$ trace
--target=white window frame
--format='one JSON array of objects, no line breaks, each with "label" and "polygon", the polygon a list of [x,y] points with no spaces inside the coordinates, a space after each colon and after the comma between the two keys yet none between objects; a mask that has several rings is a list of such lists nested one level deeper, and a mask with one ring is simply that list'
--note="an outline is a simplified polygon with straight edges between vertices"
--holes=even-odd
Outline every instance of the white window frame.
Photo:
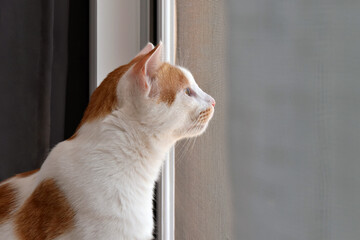
[{"label": "white window frame", "polygon": [[[90,95],[101,82],[105,78],[106,74],[120,65],[126,63],[137,54],[141,47],[141,31],[149,32],[149,29],[142,29],[146,24],[141,26],[140,20],[141,12],[141,6],[140,1],[147,1],[145,0],[109,0],[105,1],[95,0],[90,0],[90,57],[89,61],[90,69]],[[158,220],[156,224],[158,227],[158,239],[165,240],[174,240],[175,222],[175,171],[174,167],[175,155],[175,149],[172,147],[166,157],[162,170],[162,174],[159,180],[158,197],[158,212],[157,216]],[[176,21],[175,0],[157,0],[158,9],[158,38],[164,43],[164,60],[175,65],[176,41]],[[121,31],[117,31],[120,27]],[[116,11],[111,10],[116,9]]]},{"label": "white window frame", "polygon": [[[175,240],[175,166],[175,147],[173,146],[169,152],[163,166],[161,180],[159,186],[159,190],[161,197],[159,200],[159,206],[161,206],[160,216],[159,219],[161,222],[158,235],[162,240]],[[161,0],[159,4],[159,8],[158,10],[160,19],[159,20],[159,38],[164,42],[164,60],[172,64],[175,64],[176,45],[176,0]]]}]

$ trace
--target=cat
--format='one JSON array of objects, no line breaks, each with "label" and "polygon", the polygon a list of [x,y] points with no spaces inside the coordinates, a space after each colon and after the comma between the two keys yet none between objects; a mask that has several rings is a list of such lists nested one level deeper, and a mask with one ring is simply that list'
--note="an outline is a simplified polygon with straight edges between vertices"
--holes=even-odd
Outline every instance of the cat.
[{"label": "cat", "polygon": [[79,125],[73,136],[54,147],[39,170],[19,174],[2,182],[0,186],[0,239],[13,240],[58,240],[77,239],[94,240],[105,239],[146,240],[151,239],[154,225],[152,211],[153,190],[166,154],[171,147],[180,139],[198,136],[205,131],[214,113],[215,100],[199,88],[191,73],[185,68],[167,63],[162,61],[163,44],[161,42],[155,47],[149,42],[133,60],[111,72],[93,93]]}]

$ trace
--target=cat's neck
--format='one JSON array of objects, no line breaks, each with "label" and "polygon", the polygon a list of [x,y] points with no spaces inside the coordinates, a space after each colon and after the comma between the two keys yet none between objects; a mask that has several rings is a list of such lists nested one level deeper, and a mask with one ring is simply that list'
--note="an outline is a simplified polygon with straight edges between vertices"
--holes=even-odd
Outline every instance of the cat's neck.
[{"label": "cat's neck", "polygon": [[[163,162],[167,152],[175,141],[159,133],[144,124],[115,116],[109,116],[103,119],[83,124],[74,138],[59,144],[52,150],[41,169],[41,178],[55,178],[66,193],[71,202],[76,202],[77,212],[87,218],[88,214],[92,215],[117,217],[121,214],[136,217],[130,225],[126,221],[121,223],[129,229],[133,226],[144,226],[144,222],[149,224],[152,220],[152,204],[154,184],[158,177]],[[142,216],[149,216],[144,221]]]},{"label": "cat's neck", "polygon": [[121,175],[121,171],[129,171],[136,168],[139,175],[148,176],[149,180],[156,180],[166,154],[175,142],[175,140],[161,133],[154,127],[138,121],[133,121],[125,116],[118,116],[122,114],[118,112],[116,116],[110,115],[104,119],[83,125],[79,132],[78,136],[73,140],[76,147],[81,148],[88,157],[88,162],[94,159],[102,161],[114,161],[120,168],[115,170]]}]

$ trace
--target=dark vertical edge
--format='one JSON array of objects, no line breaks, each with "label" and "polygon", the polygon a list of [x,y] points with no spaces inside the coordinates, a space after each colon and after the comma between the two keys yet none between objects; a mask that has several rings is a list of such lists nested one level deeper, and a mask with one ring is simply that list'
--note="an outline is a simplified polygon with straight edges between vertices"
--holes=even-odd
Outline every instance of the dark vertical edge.
[{"label": "dark vertical edge", "polygon": [[[151,8],[153,12],[152,17],[151,34],[153,42],[156,44],[160,41],[161,27],[161,10],[160,12],[161,6],[161,0],[153,0],[152,3],[153,3]],[[161,191],[159,190],[160,186],[159,182],[157,182],[155,188],[156,189],[155,194],[156,194],[154,199],[154,213],[156,221],[156,226],[154,230],[155,235],[156,239],[160,239],[161,233],[161,208],[162,210],[161,201]]]},{"label": "dark vertical edge", "polygon": [[153,44],[157,44],[159,40],[158,37],[158,30],[157,32],[158,26],[157,27],[158,21],[158,14],[157,16],[158,11],[157,7],[158,5],[157,0],[151,0],[150,3],[150,10],[149,23],[150,21],[149,28],[149,41],[153,43]]},{"label": "dark vertical edge", "polygon": [[68,71],[66,91],[66,101],[64,137],[68,138],[73,135],[81,119],[89,100],[89,11],[89,1],[69,1],[69,8],[68,43]]},{"label": "dark vertical edge", "polygon": [[51,113],[50,122],[50,149],[59,142],[64,140],[64,131],[66,91],[67,68],[68,52],[67,53],[68,45],[68,29],[69,7],[69,0],[54,1],[54,10],[53,49],[53,62],[51,82],[51,106],[50,115]]},{"label": "dark vertical edge", "polygon": [[[155,46],[159,40],[159,33],[158,28],[159,18],[158,14],[159,12],[158,8],[159,4],[159,0],[141,0],[140,3],[140,50],[149,42],[153,43]],[[158,240],[159,233],[158,235],[159,227],[161,224],[159,221],[159,211],[161,211],[161,206],[157,205],[161,202],[158,201],[159,197],[159,185],[157,182],[154,189],[153,210],[154,225],[153,234],[153,238]]]},{"label": "dark vertical edge", "polygon": [[[157,32],[158,26],[158,10],[157,8],[158,4],[158,0],[151,0],[149,1],[148,12],[148,42],[152,42],[155,46],[158,42]],[[153,233],[153,237],[154,239],[158,239],[158,230],[161,223],[158,216],[160,210],[161,212],[161,206],[159,209],[158,202],[159,204],[158,198],[159,200],[159,185],[157,182],[155,185],[154,191],[153,208],[154,226]]]},{"label": "dark vertical edge", "polygon": [[[151,35],[153,39],[154,43],[156,43],[156,44],[160,41],[161,37],[161,0],[153,0],[152,3],[153,3],[151,8],[153,12],[152,17],[152,23],[151,28],[152,30]],[[161,213],[162,209],[161,200],[162,195],[161,194],[160,186],[159,182],[157,182],[155,188],[154,209],[154,214],[156,221],[156,225],[154,229],[154,239],[160,239],[161,237]]]},{"label": "dark vertical edge", "polygon": [[38,115],[39,123],[37,139],[38,147],[37,157],[38,161],[37,165],[41,165],[45,158],[49,150],[50,134],[50,108],[51,80],[53,64],[53,38],[54,16],[54,0],[42,0],[41,3],[41,40],[39,72],[39,79],[43,80],[39,82],[39,100]]},{"label": "dark vertical edge", "polygon": [[90,0],[90,6],[89,21],[90,25],[89,36],[89,55],[90,53],[89,62],[89,73],[90,77],[89,88],[89,96],[96,89],[97,85],[97,0]]}]

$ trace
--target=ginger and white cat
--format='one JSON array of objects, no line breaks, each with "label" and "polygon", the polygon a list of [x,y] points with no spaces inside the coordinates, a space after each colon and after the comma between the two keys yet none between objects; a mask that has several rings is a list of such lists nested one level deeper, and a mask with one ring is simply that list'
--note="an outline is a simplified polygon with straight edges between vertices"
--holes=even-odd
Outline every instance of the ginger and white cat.
[{"label": "ginger and white cat", "polygon": [[158,177],[165,154],[179,139],[197,136],[204,132],[214,112],[215,100],[200,89],[189,71],[181,67],[162,62],[162,43],[155,47],[149,43],[131,62],[116,69],[108,75],[92,95],[82,120],[76,132],[71,138],[56,145],[45,161],[40,170],[19,174],[2,182],[0,186],[0,240],[11,240],[15,239],[26,240],[48,240],[52,239],[97,240],[101,239],[108,240],[116,239],[135,240],[152,239],[153,223],[152,205],[154,184]]}]

